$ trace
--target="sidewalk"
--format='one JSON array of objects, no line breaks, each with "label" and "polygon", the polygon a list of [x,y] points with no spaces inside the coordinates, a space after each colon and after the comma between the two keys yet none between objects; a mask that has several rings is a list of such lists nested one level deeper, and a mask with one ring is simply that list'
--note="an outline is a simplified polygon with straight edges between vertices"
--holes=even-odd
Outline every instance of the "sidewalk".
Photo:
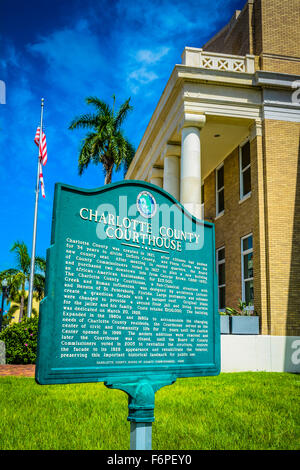
[{"label": "sidewalk", "polygon": [[24,365],[14,365],[6,364],[4,365],[0,365],[0,376],[17,376],[30,377],[34,377],[35,373],[35,366],[34,364]]}]

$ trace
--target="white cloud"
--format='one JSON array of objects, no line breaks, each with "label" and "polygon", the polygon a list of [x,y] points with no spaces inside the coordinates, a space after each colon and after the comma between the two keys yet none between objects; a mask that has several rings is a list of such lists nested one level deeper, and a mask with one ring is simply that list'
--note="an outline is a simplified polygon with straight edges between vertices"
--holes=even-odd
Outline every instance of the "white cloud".
[{"label": "white cloud", "polygon": [[158,78],[158,75],[156,74],[152,71],[148,71],[145,67],[141,67],[141,68],[135,70],[129,75],[129,79],[133,79],[142,84],[147,84]]},{"label": "white cloud", "polygon": [[[1,56],[6,58],[4,59],[0,59],[0,63],[4,70],[5,69],[9,66],[19,67],[20,59],[16,50],[13,44],[9,42],[8,44],[4,44],[5,52],[5,53]],[[2,48],[3,46],[3,40],[2,42]]]},{"label": "white cloud", "polygon": [[152,49],[147,48],[139,49],[138,51],[132,50],[129,56],[128,65],[127,67],[129,71],[127,78],[127,82],[132,93],[137,95],[141,86],[151,84],[160,77],[159,68],[161,71],[161,64],[163,57],[164,59],[172,48],[165,46],[155,47]]},{"label": "white cloud", "polygon": [[98,80],[101,78],[102,85],[106,75],[107,64],[103,56],[103,51],[98,36],[89,31],[87,21],[82,19],[76,24],[74,28],[66,28],[55,31],[51,34],[41,38],[36,42],[27,46],[29,52],[44,62],[47,66],[42,68],[45,77],[66,93],[76,93],[76,91],[87,90],[92,94],[95,92],[95,88],[99,86]]},{"label": "white cloud", "polygon": [[138,62],[142,62],[148,64],[155,64],[160,61],[163,57],[167,55],[170,50],[170,47],[162,46],[164,47],[157,48],[157,50],[143,49],[138,51],[136,55],[136,59]]}]

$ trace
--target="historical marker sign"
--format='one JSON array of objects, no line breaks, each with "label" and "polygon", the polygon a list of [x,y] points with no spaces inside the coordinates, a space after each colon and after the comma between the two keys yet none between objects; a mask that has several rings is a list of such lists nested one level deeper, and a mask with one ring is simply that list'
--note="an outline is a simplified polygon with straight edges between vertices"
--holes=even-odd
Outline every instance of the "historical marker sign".
[{"label": "historical marker sign", "polygon": [[47,252],[46,297],[41,303],[36,374],[36,380],[41,384],[103,381],[108,383],[129,382],[134,378],[151,380],[162,376],[183,377],[219,374],[220,368],[220,341],[215,262],[214,225],[195,219],[170,195],[156,186],[138,181],[129,181],[108,185],[96,190],[85,190],[61,184],[56,184],[53,215],[51,245]]}]

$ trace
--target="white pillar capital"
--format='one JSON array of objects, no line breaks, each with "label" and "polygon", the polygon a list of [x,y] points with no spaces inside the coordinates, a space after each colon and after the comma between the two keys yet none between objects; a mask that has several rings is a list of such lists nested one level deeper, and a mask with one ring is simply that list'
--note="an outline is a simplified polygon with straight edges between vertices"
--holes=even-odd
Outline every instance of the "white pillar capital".
[{"label": "white pillar capital", "polygon": [[175,197],[178,201],[180,197],[180,162],[181,146],[177,145],[167,144],[162,154],[164,161],[164,169],[163,188]]},{"label": "white pillar capital", "polygon": [[175,156],[180,157],[181,153],[181,145],[179,144],[171,144],[167,143],[162,153],[163,160],[166,157],[171,156]]},{"label": "white pillar capital", "polygon": [[200,129],[204,126],[206,121],[206,117],[205,114],[196,114],[185,112],[184,112],[182,116],[181,120],[178,126],[178,133],[180,133],[181,132],[183,128],[190,127],[194,127]]},{"label": "white pillar capital", "polygon": [[162,178],[163,176],[163,168],[161,167],[153,167],[150,172],[150,178]]},{"label": "white pillar capital", "polygon": [[150,172],[150,183],[154,184],[162,188],[163,186],[163,175],[164,171],[163,168],[157,167],[153,167],[151,171]]},{"label": "white pillar capital", "polygon": [[249,128],[250,134],[250,143],[255,137],[259,136],[262,136],[262,121],[257,119]]}]

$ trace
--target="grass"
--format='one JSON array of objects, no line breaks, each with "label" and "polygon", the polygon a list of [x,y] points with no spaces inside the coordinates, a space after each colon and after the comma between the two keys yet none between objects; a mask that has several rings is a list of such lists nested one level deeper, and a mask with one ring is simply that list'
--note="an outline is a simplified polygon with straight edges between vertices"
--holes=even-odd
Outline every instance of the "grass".
[{"label": "grass", "polygon": [[[178,379],[172,386],[164,387],[156,393],[155,418],[152,428],[152,450],[300,450],[300,419],[299,394],[300,376],[284,373],[247,372],[243,373],[220,374],[216,377]],[[32,378],[0,377],[1,418],[0,423],[0,450],[129,450],[130,425],[127,421],[127,394],[118,390],[109,390],[102,384],[37,385]]]}]

